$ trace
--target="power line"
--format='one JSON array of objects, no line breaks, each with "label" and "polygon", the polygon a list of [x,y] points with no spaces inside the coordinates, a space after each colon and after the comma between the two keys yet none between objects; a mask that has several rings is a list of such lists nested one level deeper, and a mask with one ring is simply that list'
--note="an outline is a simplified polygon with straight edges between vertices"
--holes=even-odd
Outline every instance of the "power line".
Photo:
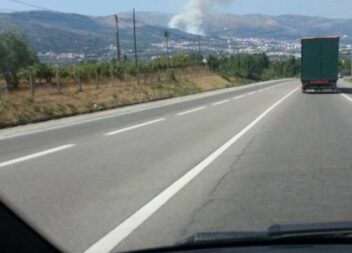
[{"label": "power line", "polygon": [[185,40],[188,41],[192,41],[192,42],[200,40],[198,39],[200,38],[196,36],[198,35],[189,35],[189,37],[187,37],[178,33],[169,33],[172,34],[174,38],[179,39]]},{"label": "power line", "polygon": [[[190,37],[182,36],[181,34],[175,33],[168,31],[171,38],[172,37],[175,39],[179,39],[191,42],[198,42],[199,40],[199,36],[195,35],[187,35]],[[160,36],[162,38],[164,34],[164,30],[160,29],[151,28],[150,26],[141,26],[140,29],[142,31],[147,32],[152,35]]]},{"label": "power line", "polygon": [[17,10],[12,9],[8,9],[0,8],[0,11],[12,12],[16,12]]},{"label": "power line", "polygon": [[10,0],[10,1],[20,4],[31,7],[38,9],[44,10],[51,11],[50,9],[40,6],[30,3],[19,0]]}]

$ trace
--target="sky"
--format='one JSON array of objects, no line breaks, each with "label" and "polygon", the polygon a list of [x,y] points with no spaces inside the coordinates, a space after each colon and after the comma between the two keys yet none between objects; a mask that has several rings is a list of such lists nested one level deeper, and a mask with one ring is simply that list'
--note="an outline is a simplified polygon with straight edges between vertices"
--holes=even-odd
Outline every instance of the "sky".
[{"label": "sky", "polygon": [[[181,11],[185,0],[0,0],[0,12],[7,11],[18,11],[38,9],[18,2],[26,3],[40,7],[58,11],[84,14],[102,16],[120,12],[129,11],[134,7],[138,11],[158,11],[174,13]],[[352,18],[352,0],[233,0],[235,1],[228,0],[229,4],[221,4],[216,7],[217,11],[229,13],[240,14],[260,13],[272,15],[293,14],[297,14],[315,16],[321,16],[333,18]]]}]

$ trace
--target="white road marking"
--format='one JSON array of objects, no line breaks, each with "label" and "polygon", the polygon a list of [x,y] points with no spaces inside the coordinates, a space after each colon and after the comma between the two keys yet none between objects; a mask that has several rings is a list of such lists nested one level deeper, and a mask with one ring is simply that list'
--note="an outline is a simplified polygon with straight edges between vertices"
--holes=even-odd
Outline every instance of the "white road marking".
[{"label": "white road marking", "polygon": [[[134,114],[135,113],[167,106],[186,102],[216,95],[223,94],[237,90],[237,91],[265,85],[272,83],[278,82],[278,80],[271,80],[273,81],[268,81],[250,84],[242,86],[201,93],[189,96],[180,97],[159,101],[146,103],[138,105],[134,105],[123,108],[119,108],[90,114],[81,115],[45,122],[39,123],[29,126],[20,126],[12,129],[0,130],[0,140],[2,140],[35,134],[78,125],[85,124],[91,122],[120,117],[126,115]],[[281,82],[286,83],[291,81],[294,79],[282,79]]]},{"label": "white road marking", "polygon": [[206,109],[207,108],[206,106],[202,106],[202,107],[195,108],[187,111],[182,112],[177,114],[177,116],[181,116],[195,112]]},{"label": "white road marking", "polygon": [[131,130],[145,126],[153,124],[166,120],[166,118],[161,118],[154,120],[150,121],[135,125],[121,129],[115,131],[109,132],[104,135],[109,136],[110,136],[118,134]]},{"label": "white road marking", "polygon": [[241,95],[233,97],[233,100],[235,100],[245,97],[245,95]]},{"label": "white road marking", "polygon": [[257,91],[253,91],[246,94],[248,95],[252,95],[256,93],[257,93]]},{"label": "white road marking", "polygon": [[69,145],[65,145],[43,151],[29,155],[18,158],[0,163],[0,168],[22,162],[36,158],[46,155],[56,152],[64,150],[75,146],[75,144],[67,144]]},{"label": "white road marking", "polygon": [[352,98],[345,94],[341,94],[342,96],[351,102],[352,102]]},{"label": "white road marking", "polygon": [[196,166],[180,178],[149,202],[137,211],[106,235],[84,252],[87,253],[102,253],[109,252],[113,249],[157,211],[174,196],[183,188],[195,178],[216,159],[229,148],[238,140],[262,120],[267,115],[280,104],[291,95],[299,89],[297,87],[271,106],[247,126],[224,144],[212,153]]},{"label": "white road marking", "polygon": [[230,101],[231,100],[225,99],[227,100],[223,100],[212,104],[214,106],[220,105],[226,103]]}]

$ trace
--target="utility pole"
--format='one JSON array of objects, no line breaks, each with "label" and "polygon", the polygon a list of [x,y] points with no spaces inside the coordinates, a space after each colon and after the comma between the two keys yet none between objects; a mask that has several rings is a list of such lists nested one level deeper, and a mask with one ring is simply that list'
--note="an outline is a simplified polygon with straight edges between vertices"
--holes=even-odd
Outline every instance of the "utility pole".
[{"label": "utility pole", "polygon": [[57,89],[57,91],[60,95],[61,93],[61,86],[60,82],[59,69],[57,66],[55,69],[55,74]]},{"label": "utility pole", "polygon": [[32,68],[30,68],[29,73],[29,80],[31,92],[31,96],[33,99],[35,90],[35,85],[33,81],[33,75]]},{"label": "utility pole", "polygon": [[114,83],[114,69],[113,62],[111,62],[110,65],[110,72],[111,84],[113,87]]},{"label": "utility pole", "polygon": [[135,8],[133,8],[133,29],[134,45],[135,60],[135,64],[137,68],[138,66],[138,62],[137,49],[137,45],[136,30],[136,23],[135,12]]},{"label": "utility pole", "polygon": [[95,70],[95,79],[96,89],[99,89],[99,73],[97,67]]},{"label": "utility pole", "polygon": [[115,19],[116,29],[116,45],[117,53],[116,51],[117,55],[116,55],[117,57],[117,61],[120,62],[121,58],[121,49],[120,44],[119,27],[119,20],[117,15],[114,15]]},{"label": "utility pole", "polygon": [[201,54],[201,37],[199,34],[198,39],[198,53]]},{"label": "utility pole", "polygon": [[352,50],[351,53],[351,57],[350,62],[351,72],[350,76],[352,77]]},{"label": "utility pole", "polygon": [[168,31],[166,30],[165,29],[164,36],[166,39],[166,51],[167,63],[167,67],[168,69],[170,65],[169,50],[169,37],[170,35]]},{"label": "utility pole", "polygon": [[79,91],[80,92],[82,92],[83,91],[82,86],[81,73],[79,69],[78,72],[78,76],[76,77],[78,77]]}]

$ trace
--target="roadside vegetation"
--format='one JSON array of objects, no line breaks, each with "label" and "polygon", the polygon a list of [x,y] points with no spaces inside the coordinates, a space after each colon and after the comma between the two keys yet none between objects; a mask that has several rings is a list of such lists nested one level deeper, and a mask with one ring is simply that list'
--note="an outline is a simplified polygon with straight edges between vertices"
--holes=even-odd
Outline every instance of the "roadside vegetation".
[{"label": "roadside vegetation", "polygon": [[339,58],[339,73],[343,76],[351,76],[351,56],[346,54],[341,54]]},{"label": "roadside vegetation", "polygon": [[73,65],[54,66],[40,62],[24,36],[13,30],[8,30],[0,34],[0,127],[6,127],[101,110],[161,99],[191,94],[216,89],[235,86],[257,81],[296,76],[299,70],[298,61],[293,57],[286,60],[272,61],[264,54],[244,54],[225,56],[209,55],[205,57],[199,54],[185,54],[181,53],[174,55],[169,58],[162,57],[146,62],[142,62],[137,65],[133,62],[126,59],[120,62],[115,61],[105,62],[84,62]]}]

